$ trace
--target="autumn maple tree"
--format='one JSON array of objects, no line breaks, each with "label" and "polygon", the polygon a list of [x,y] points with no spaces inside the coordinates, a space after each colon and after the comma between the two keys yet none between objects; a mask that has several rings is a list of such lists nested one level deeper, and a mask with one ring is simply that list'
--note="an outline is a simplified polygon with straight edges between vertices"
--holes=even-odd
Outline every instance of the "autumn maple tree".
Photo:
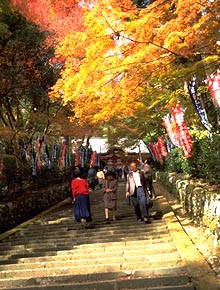
[{"label": "autumn maple tree", "polygon": [[88,123],[98,126],[99,125],[107,125],[125,130],[126,126],[141,136],[143,131],[158,125],[158,113],[160,116],[181,98],[186,106],[189,101],[184,95],[183,87],[184,81],[188,81],[195,74],[202,78],[219,66],[219,49],[216,43],[219,36],[219,20],[218,1],[209,1],[203,0],[199,2],[185,1],[151,1],[144,9],[139,9],[129,0],[115,1],[100,0],[96,2],[93,7],[87,9],[84,23],[85,27],[84,31],[69,33],[56,51],[57,56],[61,55],[65,57],[65,67],[51,94],[52,99],[60,98],[71,107],[73,120],[77,120],[79,124]]},{"label": "autumn maple tree", "polygon": [[69,122],[70,110],[59,101],[51,102],[48,96],[48,92],[55,83],[59,75],[59,70],[54,67],[51,63],[51,57],[53,57],[53,49],[47,46],[45,42],[46,36],[44,32],[40,31],[38,26],[32,22],[28,21],[24,16],[12,10],[7,0],[0,2],[0,84],[1,88],[0,95],[0,149],[10,155],[14,155],[17,161],[21,163],[24,161],[21,153],[23,145],[27,150],[27,154],[30,154],[30,150],[32,145],[38,136],[47,141],[57,140],[60,136],[67,135],[67,127],[69,130],[68,135],[71,136],[71,132],[75,124]]},{"label": "autumn maple tree", "polygon": [[39,25],[41,31],[47,31],[48,35],[47,42],[56,46],[65,36],[74,31],[81,31],[84,29],[83,20],[83,15],[84,11],[83,8],[83,4],[76,0],[10,0],[10,3],[24,15],[27,19],[32,21]]},{"label": "autumn maple tree", "polygon": [[178,101],[189,107],[186,113],[193,124],[200,123],[195,118],[195,113],[189,104],[190,100],[183,88],[184,81],[188,81],[195,73],[200,80],[217,68],[219,63],[219,48],[216,43],[219,39],[219,20],[218,1],[209,1],[203,0],[199,2],[185,1],[157,1],[103,0],[99,1],[51,0],[11,0],[10,2],[16,7],[28,18],[36,22],[43,30],[47,30],[49,38],[56,47],[56,59],[65,60],[65,65],[61,77],[57,82],[50,95],[53,100],[61,101],[72,110],[72,120],[76,126],[86,125],[93,129],[99,127],[109,128],[108,132],[118,135],[130,134],[137,138],[141,138],[148,134],[156,136],[162,130],[160,120],[164,113],[174,104]]}]

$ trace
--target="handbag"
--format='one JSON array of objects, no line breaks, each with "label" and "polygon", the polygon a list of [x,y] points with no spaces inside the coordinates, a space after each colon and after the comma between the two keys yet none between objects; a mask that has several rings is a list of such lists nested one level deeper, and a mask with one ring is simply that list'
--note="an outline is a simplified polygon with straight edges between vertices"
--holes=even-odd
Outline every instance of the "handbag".
[{"label": "handbag", "polygon": [[147,208],[152,208],[153,207],[153,203],[152,199],[148,196],[146,198],[146,204]]}]

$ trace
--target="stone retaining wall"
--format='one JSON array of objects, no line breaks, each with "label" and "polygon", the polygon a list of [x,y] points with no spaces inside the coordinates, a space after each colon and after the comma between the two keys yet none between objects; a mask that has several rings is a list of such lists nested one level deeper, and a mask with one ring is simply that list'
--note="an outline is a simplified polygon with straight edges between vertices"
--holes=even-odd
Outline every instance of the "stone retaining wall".
[{"label": "stone retaining wall", "polygon": [[39,191],[28,193],[14,200],[14,202],[0,203],[0,233],[2,233],[29,219],[41,212],[47,209],[70,196],[68,184],[58,185]]},{"label": "stone retaining wall", "polygon": [[156,172],[156,180],[161,184],[171,193],[178,199],[187,214],[195,223],[203,228],[206,235],[213,237],[216,245],[220,246],[220,192],[218,186],[208,186],[203,180],[198,180],[190,179],[190,177],[182,174],[169,173],[165,172]]}]

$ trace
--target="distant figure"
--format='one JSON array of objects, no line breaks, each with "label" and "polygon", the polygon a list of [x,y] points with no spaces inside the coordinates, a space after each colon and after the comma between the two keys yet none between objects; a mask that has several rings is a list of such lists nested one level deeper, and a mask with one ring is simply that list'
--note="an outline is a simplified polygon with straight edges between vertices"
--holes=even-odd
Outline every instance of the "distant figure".
[{"label": "distant figure", "polygon": [[73,199],[75,204],[74,211],[75,220],[78,222],[81,222],[82,225],[86,227],[90,224],[87,224],[92,221],[91,213],[90,209],[89,192],[89,186],[88,181],[82,178],[80,172],[75,171],[74,175],[74,179],[73,177],[71,184],[71,188]]},{"label": "distant figure", "polygon": [[116,171],[117,169],[117,178],[120,179],[122,178],[122,168],[121,167],[117,167]]},{"label": "distant figure", "polygon": [[113,221],[116,221],[117,200],[117,181],[114,177],[114,173],[112,172],[107,172],[105,181],[104,182],[104,193],[103,200],[104,198],[105,216],[105,221],[108,223],[110,223],[109,216],[109,211],[112,211]]},{"label": "distant figure", "polygon": [[124,177],[126,180],[127,178],[127,176],[129,172],[129,168],[127,164],[126,164],[123,169]]},{"label": "distant figure", "polygon": [[96,175],[98,179],[98,183],[100,188],[102,188],[104,183],[105,177],[105,176],[104,172],[100,169],[98,169],[98,171]]},{"label": "distant figure", "polygon": [[95,168],[91,165],[90,166],[90,170],[89,168],[87,177],[89,184],[89,188],[93,190],[95,190],[96,180],[96,172]]},{"label": "distant figure", "polygon": [[105,175],[108,171],[108,167],[106,166],[103,170],[103,171]]}]

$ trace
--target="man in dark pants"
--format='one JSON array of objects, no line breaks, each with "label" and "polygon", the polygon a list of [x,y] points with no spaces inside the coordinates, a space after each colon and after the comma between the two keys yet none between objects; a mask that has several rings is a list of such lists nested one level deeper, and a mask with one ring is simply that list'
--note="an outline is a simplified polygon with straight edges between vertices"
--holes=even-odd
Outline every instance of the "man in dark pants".
[{"label": "man in dark pants", "polygon": [[87,178],[88,180],[90,189],[95,190],[96,182],[96,172],[95,168],[91,165],[90,166],[90,170],[89,168]]},{"label": "man in dark pants", "polygon": [[148,195],[148,188],[144,174],[144,172],[137,169],[137,164],[133,161],[130,165],[131,172],[129,173],[127,177],[126,190],[126,198],[131,197],[131,201],[135,211],[136,216],[138,221],[140,221],[144,220],[145,223],[150,223],[148,208],[147,209],[146,203]]}]

